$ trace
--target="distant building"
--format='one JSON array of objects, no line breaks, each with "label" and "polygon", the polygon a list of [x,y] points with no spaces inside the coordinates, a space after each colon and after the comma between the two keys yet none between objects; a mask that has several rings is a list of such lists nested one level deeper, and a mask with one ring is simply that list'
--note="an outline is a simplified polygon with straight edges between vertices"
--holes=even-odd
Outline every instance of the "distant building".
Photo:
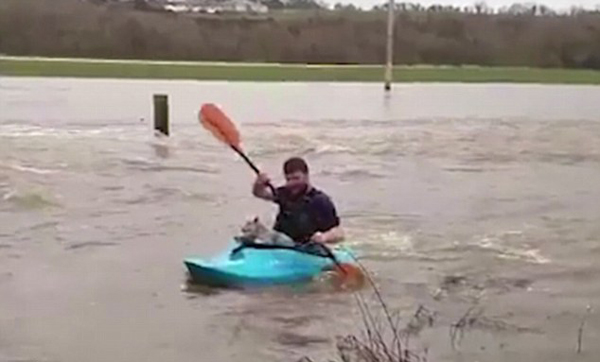
[{"label": "distant building", "polygon": [[163,6],[164,10],[172,12],[180,13],[183,12],[188,12],[192,11],[190,6],[186,0],[167,0],[165,4]]},{"label": "distant building", "polygon": [[160,5],[164,10],[177,13],[183,13],[187,12],[196,13],[211,13],[209,14],[232,12],[245,13],[266,13],[269,11],[268,7],[257,1],[249,0],[146,0],[147,4]]}]

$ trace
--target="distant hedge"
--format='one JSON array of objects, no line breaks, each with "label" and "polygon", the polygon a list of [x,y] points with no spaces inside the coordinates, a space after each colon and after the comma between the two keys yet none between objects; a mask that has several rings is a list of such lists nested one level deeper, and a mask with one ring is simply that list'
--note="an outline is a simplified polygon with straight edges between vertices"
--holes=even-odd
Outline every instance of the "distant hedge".
[{"label": "distant hedge", "polygon": [[[121,7],[93,4],[76,0],[1,0],[0,5],[0,53],[19,55],[137,59],[284,62],[353,64],[382,63],[385,57],[386,14],[384,10],[367,12],[351,11],[304,11],[293,13],[275,13],[261,17],[225,16],[197,17],[156,12],[146,12]],[[600,69],[600,14],[596,12],[580,12],[569,15],[493,14],[464,13],[439,7],[434,12],[430,9],[399,11],[396,20],[394,61],[398,64],[459,64],[581,68]]]}]

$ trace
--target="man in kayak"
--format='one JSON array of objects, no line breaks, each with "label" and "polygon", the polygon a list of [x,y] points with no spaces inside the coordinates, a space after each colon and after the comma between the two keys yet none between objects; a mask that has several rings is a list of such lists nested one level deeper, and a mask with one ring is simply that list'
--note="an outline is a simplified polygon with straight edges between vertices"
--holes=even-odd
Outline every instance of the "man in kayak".
[{"label": "man in kayak", "polygon": [[269,177],[263,173],[259,175],[253,185],[253,195],[261,199],[277,203],[279,207],[279,212],[273,229],[287,235],[297,242],[311,241],[321,243],[336,243],[344,240],[344,233],[335,207],[329,196],[312,186],[310,182],[308,165],[302,158],[292,157],[284,163],[283,168],[286,184],[275,189],[275,196],[269,187],[270,181]]}]

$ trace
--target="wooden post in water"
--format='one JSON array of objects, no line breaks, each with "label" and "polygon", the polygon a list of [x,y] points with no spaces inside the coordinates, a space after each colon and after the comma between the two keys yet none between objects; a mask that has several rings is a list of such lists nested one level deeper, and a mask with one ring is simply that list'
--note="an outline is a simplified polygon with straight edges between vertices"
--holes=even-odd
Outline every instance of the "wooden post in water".
[{"label": "wooden post in water", "polygon": [[394,0],[389,0],[388,5],[388,10],[387,33],[386,61],[385,72],[385,91],[391,91],[391,86],[393,74],[393,43],[394,21],[395,8]]},{"label": "wooden post in water", "polygon": [[169,136],[169,118],[168,99],[167,95],[155,94],[153,98],[154,108],[154,129],[162,134],[162,135]]}]

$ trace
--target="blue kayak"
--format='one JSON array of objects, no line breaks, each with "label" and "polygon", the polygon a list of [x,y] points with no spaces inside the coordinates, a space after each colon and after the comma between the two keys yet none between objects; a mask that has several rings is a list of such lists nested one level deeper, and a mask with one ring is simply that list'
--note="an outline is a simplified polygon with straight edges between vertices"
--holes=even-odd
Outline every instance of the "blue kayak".
[{"label": "blue kayak", "polygon": [[[334,267],[336,263],[332,258],[324,255],[290,247],[277,246],[267,247],[254,244],[249,246],[243,245],[234,240],[227,249],[217,255],[207,259],[199,257],[188,257],[184,261],[193,282],[212,286],[231,287],[266,286],[270,285],[291,284],[309,281],[326,269]],[[355,264],[355,259],[348,249],[341,247],[336,247],[330,249],[337,262]]]}]

